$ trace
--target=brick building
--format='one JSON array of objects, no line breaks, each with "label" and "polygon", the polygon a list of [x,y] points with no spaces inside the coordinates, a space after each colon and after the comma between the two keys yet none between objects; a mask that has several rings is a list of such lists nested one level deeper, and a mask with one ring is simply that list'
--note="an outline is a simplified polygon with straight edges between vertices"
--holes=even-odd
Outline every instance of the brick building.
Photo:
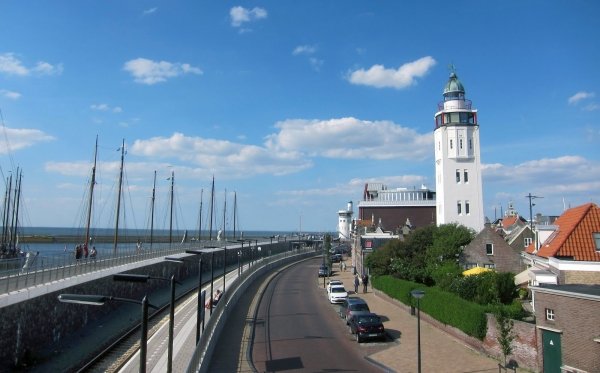
[{"label": "brick building", "polygon": [[364,189],[363,194],[363,198],[358,204],[358,219],[362,221],[371,221],[371,226],[378,227],[385,231],[390,231],[397,234],[403,226],[408,225],[413,229],[437,223],[436,222],[436,193],[424,186],[418,189],[399,188],[389,189],[388,186],[382,183],[366,183]]},{"label": "brick building", "polygon": [[482,231],[478,233],[474,239],[465,247],[459,260],[462,267],[466,269],[477,267],[481,267],[493,269],[499,272],[507,272],[518,273],[522,271],[525,267],[521,260],[521,255],[522,249],[515,249],[506,241],[502,234],[495,229],[491,225],[487,224]]},{"label": "brick building", "polygon": [[597,319],[600,315],[600,285],[543,285],[531,288],[536,318],[537,336],[537,342],[539,365],[545,373],[578,372],[600,372],[600,323]]}]

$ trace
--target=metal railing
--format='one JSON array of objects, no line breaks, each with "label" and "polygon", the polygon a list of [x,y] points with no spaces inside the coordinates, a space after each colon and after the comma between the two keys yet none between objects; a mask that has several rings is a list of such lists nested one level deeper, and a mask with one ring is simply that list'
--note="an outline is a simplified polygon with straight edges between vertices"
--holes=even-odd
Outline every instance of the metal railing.
[{"label": "metal railing", "polygon": [[[73,253],[65,253],[60,255],[46,256],[38,256],[26,266],[24,258],[19,258],[0,261],[0,294],[5,294],[34,286],[51,283],[60,280],[95,272],[114,267],[182,253],[191,249],[203,249],[206,242],[199,243],[173,244],[157,244],[151,249],[140,250],[135,247],[128,247],[120,248],[116,254],[105,251],[95,258],[75,259]],[[234,248],[235,245],[222,241],[210,241],[211,246]],[[266,245],[269,241],[257,240],[258,245]]]}]

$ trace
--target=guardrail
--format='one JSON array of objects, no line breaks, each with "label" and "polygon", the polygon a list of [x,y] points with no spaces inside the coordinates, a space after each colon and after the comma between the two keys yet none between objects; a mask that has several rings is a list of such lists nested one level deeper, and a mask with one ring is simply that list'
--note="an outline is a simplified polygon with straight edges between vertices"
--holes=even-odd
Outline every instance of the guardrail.
[{"label": "guardrail", "polygon": [[[119,248],[119,252],[115,254],[103,252],[101,256],[95,258],[75,259],[72,253],[44,257],[40,256],[26,265],[27,261],[22,258],[5,260],[4,267],[0,267],[0,294],[5,294],[23,289],[93,272],[122,265],[183,253],[187,250],[208,248],[203,244],[210,244],[219,247],[235,248],[241,246],[222,241],[212,241],[193,244],[172,244],[156,245],[151,249],[138,250],[134,247]],[[265,245],[271,242],[275,243],[283,241],[262,241],[256,240],[256,245]],[[11,264],[14,268],[8,268]]]},{"label": "guardrail", "polygon": [[197,372],[202,373],[208,372],[213,352],[216,347],[217,342],[230,314],[244,292],[254,280],[266,272],[270,270],[301,259],[322,254],[320,250],[316,251],[311,247],[291,252],[287,251],[280,254],[268,257],[262,259],[262,265],[252,267],[234,280],[225,293],[224,298],[219,301],[207,323],[188,366],[187,371],[189,373]]}]

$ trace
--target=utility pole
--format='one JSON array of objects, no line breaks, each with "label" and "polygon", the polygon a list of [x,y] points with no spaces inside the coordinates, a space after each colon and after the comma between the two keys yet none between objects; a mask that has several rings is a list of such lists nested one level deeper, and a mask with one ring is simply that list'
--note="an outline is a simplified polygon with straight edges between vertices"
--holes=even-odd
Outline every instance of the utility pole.
[{"label": "utility pole", "polygon": [[530,227],[533,232],[533,226],[532,211],[532,207],[536,205],[533,202],[532,204],[532,200],[539,198],[544,198],[542,197],[533,195],[530,193],[526,196],[525,197],[529,199],[529,203],[530,221]]}]

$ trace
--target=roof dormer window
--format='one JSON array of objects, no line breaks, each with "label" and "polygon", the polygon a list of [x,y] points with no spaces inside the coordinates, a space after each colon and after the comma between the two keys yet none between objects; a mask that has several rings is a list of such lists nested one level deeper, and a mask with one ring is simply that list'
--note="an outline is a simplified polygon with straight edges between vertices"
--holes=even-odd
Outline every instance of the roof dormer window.
[{"label": "roof dormer window", "polygon": [[597,252],[600,252],[600,233],[596,232],[592,234],[595,242],[595,248]]}]

